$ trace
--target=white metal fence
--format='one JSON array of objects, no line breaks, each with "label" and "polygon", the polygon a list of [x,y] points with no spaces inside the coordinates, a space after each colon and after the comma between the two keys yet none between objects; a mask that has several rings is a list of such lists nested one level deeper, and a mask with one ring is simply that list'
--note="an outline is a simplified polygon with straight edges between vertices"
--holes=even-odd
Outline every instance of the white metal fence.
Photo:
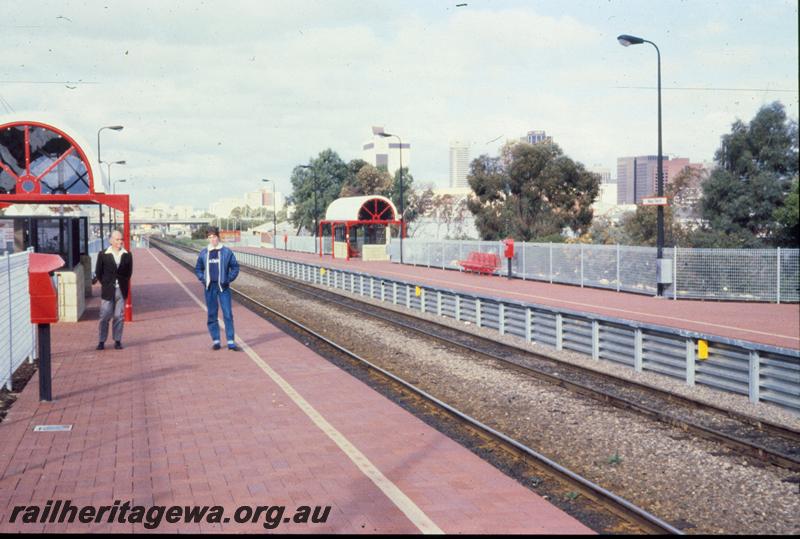
[{"label": "white metal fence", "polygon": [[[693,299],[697,298],[744,301],[800,302],[800,249],[718,249],[664,248],[663,257],[672,261],[674,282],[665,289],[667,297]],[[648,294],[656,294],[656,248],[613,245],[516,243],[511,273],[519,278]],[[507,268],[502,243],[497,241],[425,240],[403,239],[403,263],[461,270],[458,261],[466,259],[471,251],[496,253],[504,263],[497,273],[506,274]],[[392,239],[389,256],[393,262],[399,262],[399,239]]]},{"label": "white metal fence", "polygon": [[[288,236],[286,244],[284,245],[282,238],[278,238],[278,242],[277,249],[282,250],[296,251],[310,253],[315,253],[315,238],[312,236]],[[330,253],[330,238],[323,238],[323,246],[324,252]]]},{"label": "white metal fence", "polygon": [[35,356],[35,332],[30,320],[30,303],[28,277],[29,252],[0,256],[0,386],[5,386],[8,390],[12,390],[12,375],[25,359],[33,360]]}]

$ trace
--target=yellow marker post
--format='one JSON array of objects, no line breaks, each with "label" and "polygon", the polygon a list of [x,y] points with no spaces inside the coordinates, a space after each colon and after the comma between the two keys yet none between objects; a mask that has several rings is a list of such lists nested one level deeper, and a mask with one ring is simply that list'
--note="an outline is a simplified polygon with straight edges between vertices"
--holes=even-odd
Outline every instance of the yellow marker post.
[{"label": "yellow marker post", "polygon": [[326,272],[325,268],[320,268],[320,275],[323,276]]},{"label": "yellow marker post", "polygon": [[697,344],[698,346],[698,359],[703,360],[708,359],[708,342],[703,339],[699,339]]},{"label": "yellow marker post", "polygon": [[422,292],[422,290],[420,286],[416,286],[415,289],[415,293],[416,297],[420,297]]}]

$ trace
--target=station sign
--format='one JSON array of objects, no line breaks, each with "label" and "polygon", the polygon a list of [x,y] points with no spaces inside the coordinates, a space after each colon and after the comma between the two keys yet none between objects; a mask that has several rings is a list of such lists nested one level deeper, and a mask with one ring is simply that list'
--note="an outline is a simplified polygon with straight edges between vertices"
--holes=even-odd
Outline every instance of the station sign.
[{"label": "station sign", "polygon": [[668,197],[646,197],[642,199],[641,204],[645,206],[664,206],[668,205]]}]

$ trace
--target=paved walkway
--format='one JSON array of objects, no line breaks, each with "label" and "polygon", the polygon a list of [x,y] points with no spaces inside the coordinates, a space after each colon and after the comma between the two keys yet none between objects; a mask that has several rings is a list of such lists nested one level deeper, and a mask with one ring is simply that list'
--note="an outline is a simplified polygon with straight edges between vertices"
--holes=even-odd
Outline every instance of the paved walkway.
[{"label": "paved walkway", "polygon": [[364,262],[358,259],[347,261],[305,253],[268,249],[243,248],[245,250],[262,254],[357,271],[495,297],[503,297],[515,300],[620,318],[726,337],[794,349],[800,348],[800,307],[796,304],[773,304],[765,303],[663,299],[637,294],[517,279],[510,280],[500,276],[484,276],[456,271],[384,262]]},{"label": "paved walkway", "polygon": [[[53,326],[53,403],[38,402],[38,378],[34,376],[0,427],[0,532],[148,531],[142,523],[40,523],[23,523],[24,511],[9,523],[15,505],[38,505],[44,509],[48,500],[69,500],[73,506],[115,506],[119,516],[122,505],[193,505],[225,507],[221,523],[161,523],[157,530],[189,532],[264,532],[264,522],[275,519],[277,532],[346,533],[588,533],[587,528],[261,319],[240,306],[234,308],[237,332],[245,352],[211,351],[200,297],[203,291],[192,274],[155,251],[137,250],[134,254],[134,322],[126,324],[123,350],[94,351],[99,298],[91,298],[82,322]],[[299,506],[331,506],[325,523],[285,522]],[[238,507],[286,505],[286,513],[263,511],[255,523],[238,524],[233,519]],[[71,432],[33,432],[34,425],[72,424]]]}]

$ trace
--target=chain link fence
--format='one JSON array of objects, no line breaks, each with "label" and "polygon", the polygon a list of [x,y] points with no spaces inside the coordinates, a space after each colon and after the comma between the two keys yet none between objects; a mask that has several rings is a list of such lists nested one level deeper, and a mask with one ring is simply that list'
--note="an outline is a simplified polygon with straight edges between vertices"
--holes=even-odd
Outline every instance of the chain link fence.
[{"label": "chain link fence", "polygon": [[[800,302],[800,249],[717,249],[665,248],[662,256],[673,264],[673,280],[664,293],[673,298],[749,301]],[[515,255],[512,261],[512,274],[518,278],[655,295],[657,277],[656,248],[614,245],[523,243],[515,243]],[[459,260],[466,260],[470,252],[495,253],[503,260],[503,243],[496,241],[403,239],[403,263],[460,270]],[[394,263],[400,261],[400,240],[392,239],[389,256]],[[504,265],[496,271],[504,275],[508,269]]]}]

